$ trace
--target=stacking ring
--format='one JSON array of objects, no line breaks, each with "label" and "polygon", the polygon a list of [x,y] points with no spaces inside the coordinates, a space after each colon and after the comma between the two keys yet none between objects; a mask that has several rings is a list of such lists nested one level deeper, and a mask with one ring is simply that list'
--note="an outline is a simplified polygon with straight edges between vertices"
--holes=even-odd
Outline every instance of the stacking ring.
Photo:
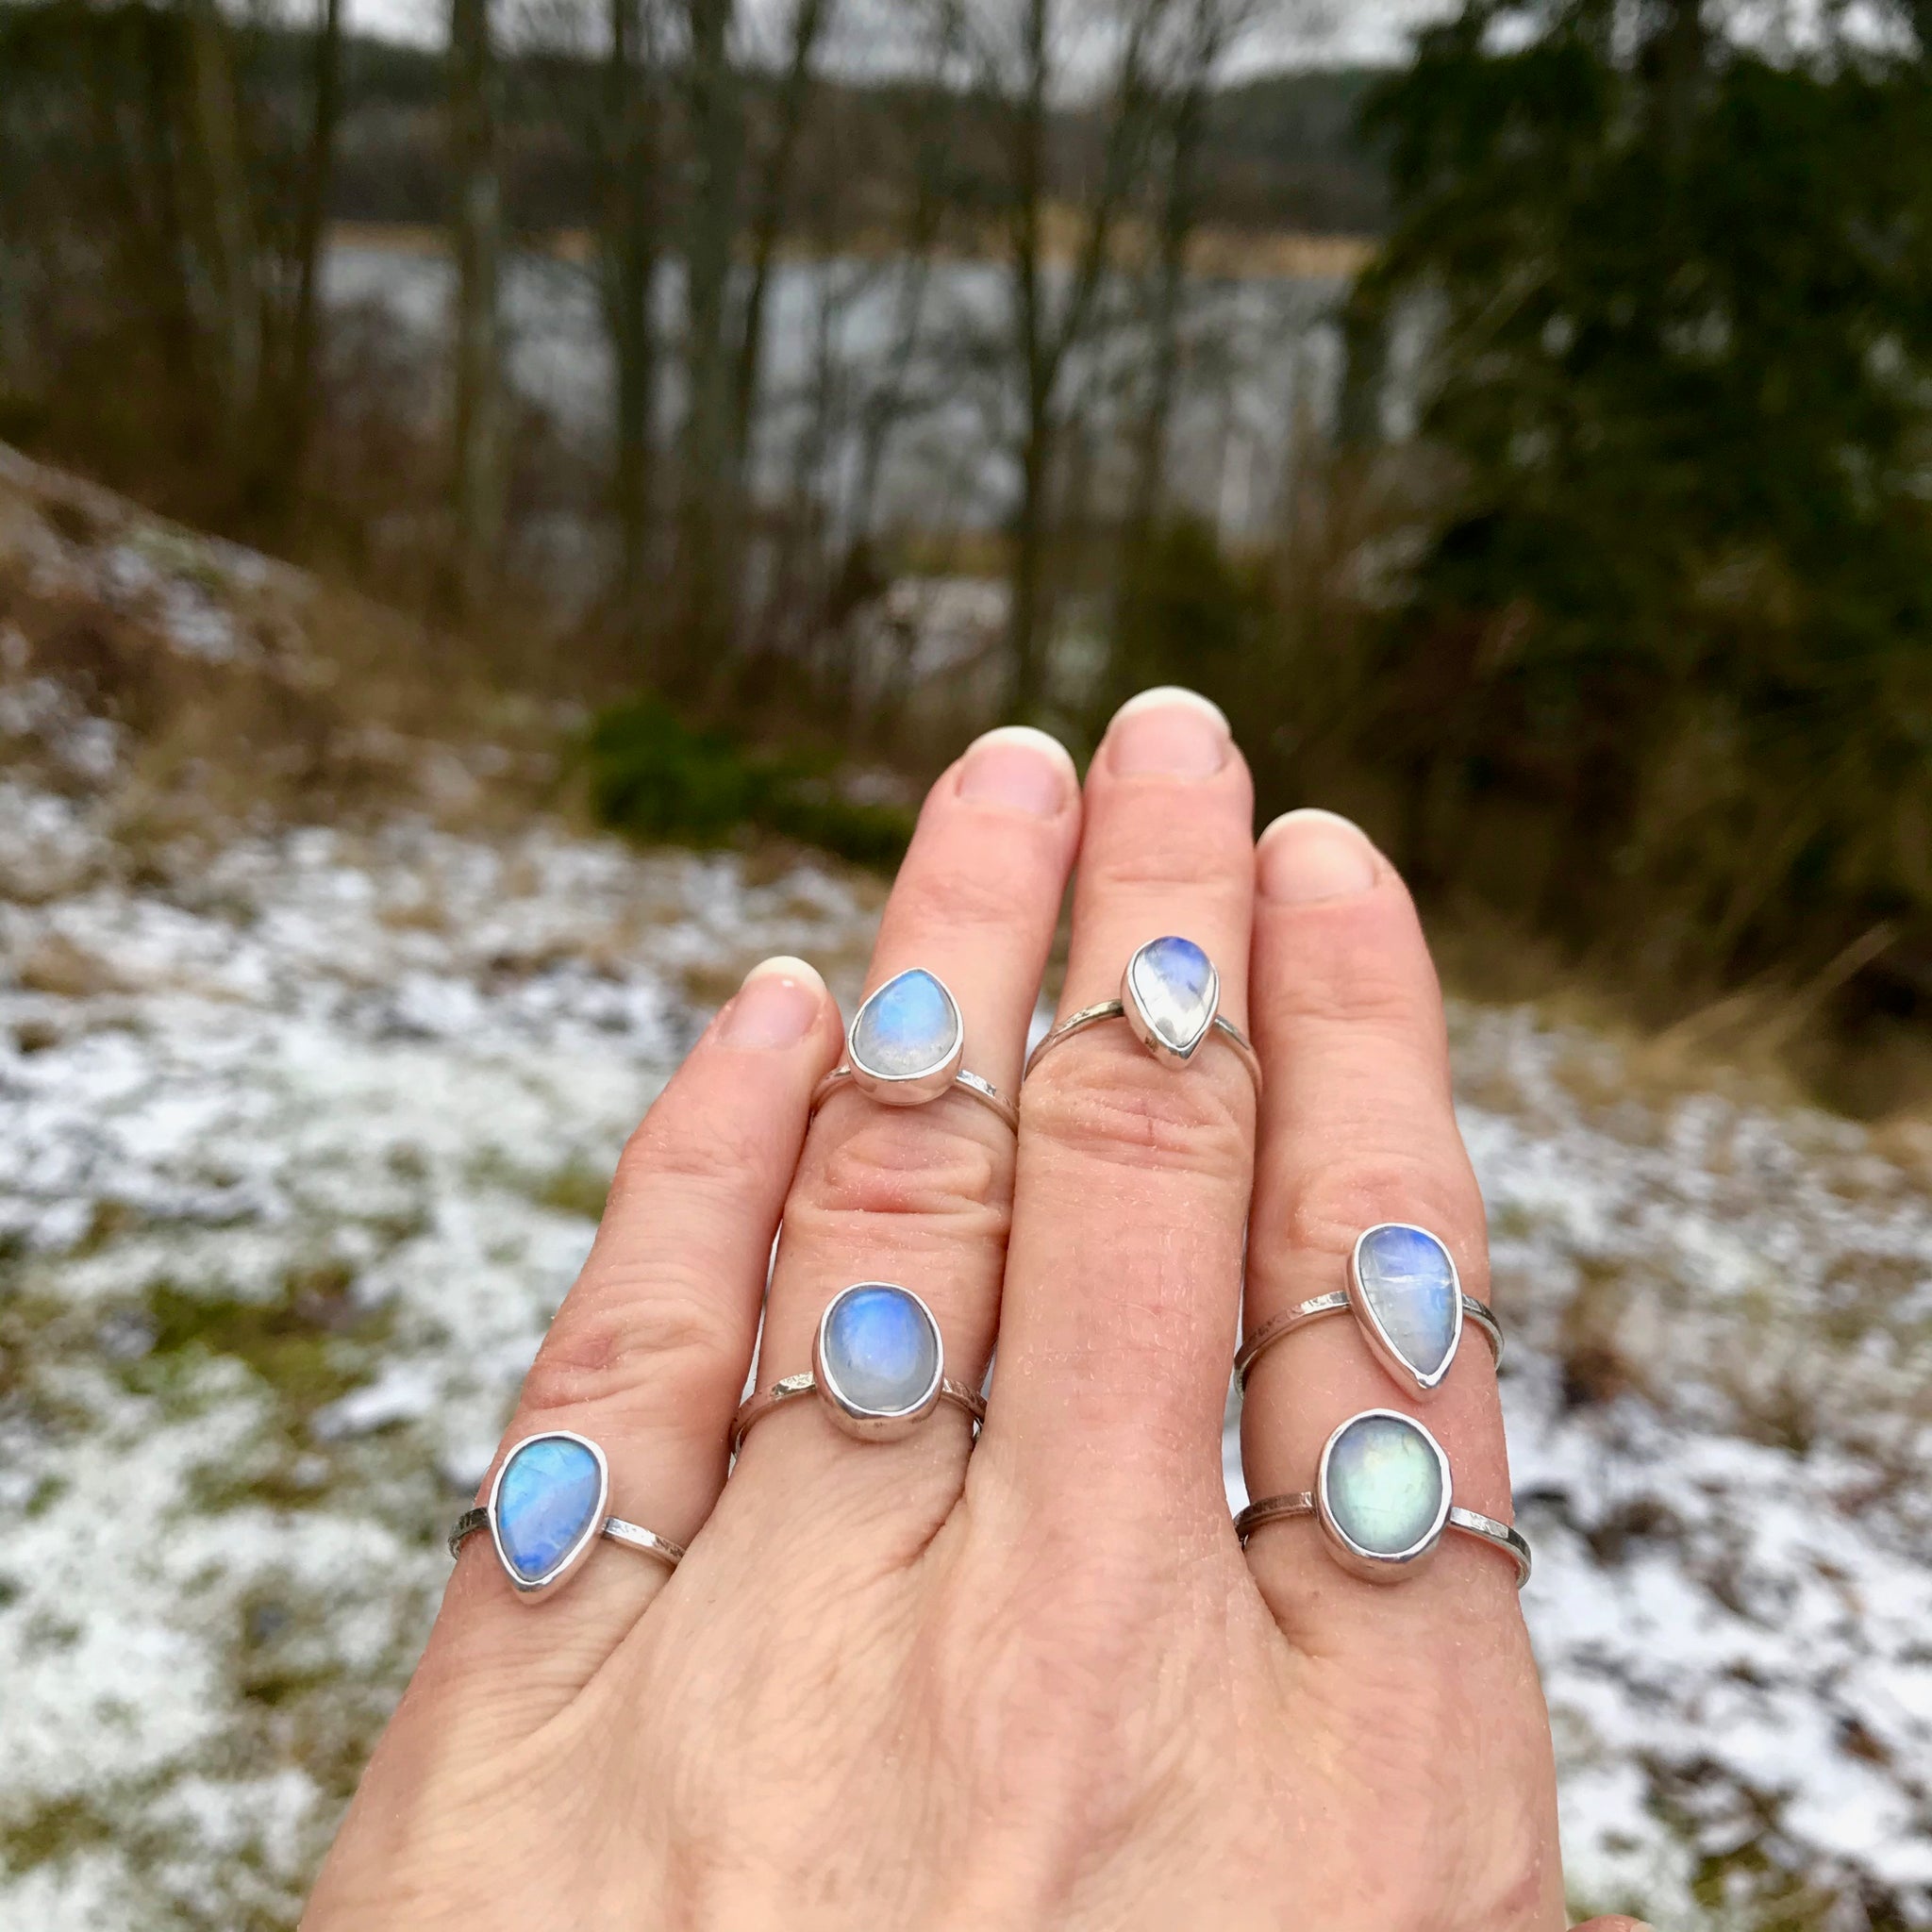
[{"label": "stacking ring", "polygon": [[1237,1051],[1258,1093],[1262,1077],[1258,1056],[1242,1029],[1219,1013],[1220,981],[1218,972],[1205,951],[1189,939],[1169,935],[1143,943],[1130,958],[1123,974],[1120,996],[1076,1011],[1042,1037],[1028,1058],[1024,1074],[1030,1075],[1042,1058],[1058,1044],[1092,1025],[1124,1017],[1141,1044],[1163,1064],[1184,1067],[1209,1035],[1217,1035]]},{"label": "stacking ring", "polygon": [[639,1525],[607,1514],[610,1476],[605,1454],[595,1442],[569,1431],[550,1431],[522,1439],[500,1465],[486,1505],[467,1510],[458,1521],[447,1541],[453,1558],[470,1536],[487,1527],[500,1563],[521,1599],[535,1602],[558,1590],[574,1574],[600,1536],[655,1557],[674,1570],[685,1555],[684,1547]]},{"label": "stacking ring", "polygon": [[843,1289],[824,1310],[814,1341],[812,1369],[785,1377],[743,1402],[734,1419],[730,1447],[735,1457],[751,1427],[780,1406],[816,1391],[832,1423],[845,1433],[869,1441],[887,1441],[906,1436],[943,1400],[968,1413],[976,1426],[985,1420],[985,1403],[977,1391],[944,1376],[942,1338],[931,1310],[915,1293],[895,1284],[865,1281]]},{"label": "stacking ring", "polygon": [[1453,1257],[1439,1238],[1416,1225],[1390,1223],[1370,1227],[1357,1238],[1348,1260],[1348,1288],[1308,1299],[1272,1320],[1246,1341],[1235,1358],[1235,1378],[1243,1388],[1256,1361],[1278,1341],[1309,1322],[1344,1310],[1352,1311],[1376,1357],[1398,1382],[1426,1395],[1441,1384],[1456,1357],[1466,1321],[1478,1326],[1500,1363],[1504,1338],[1491,1309],[1462,1291]]},{"label": "stacking ring", "polygon": [[1515,1561],[1519,1590],[1531,1575],[1532,1558],[1529,1543],[1511,1525],[1453,1503],[1451,1469],[1445,1451],[1423,1424],[1393,1410],[1370,1409],[1349,1418],[1330,1436],[1322,1453],[1315,1491],[1273,1496],[1252,1503],[1236,1516],[1234,1527],[1244,1547],[1254,1531],[1269,1523],[1314,1515],[1336,1559],[1352,1574],[1378,1583],[1397,1582],[1415,1573],[1435,1552],[1446,1528],[1457,1529],[1505,1552]]},{"label": "stacking ring", "polygon": [[846,1058],[820,1080],[809,1104],[814,1113],[841,1085],[851,1083],[875,1100],[890,1106],[921,1106],[956,1088],[992,1110],[1009,1127],[1018,1130],[1018,1112],[1012,1101],[983,1077],[961,1068],[964,1043],[963,1021],[957,1001],[939,976],[916,967],[896,975],[875,990],[858,1008],[848,1030]]}]

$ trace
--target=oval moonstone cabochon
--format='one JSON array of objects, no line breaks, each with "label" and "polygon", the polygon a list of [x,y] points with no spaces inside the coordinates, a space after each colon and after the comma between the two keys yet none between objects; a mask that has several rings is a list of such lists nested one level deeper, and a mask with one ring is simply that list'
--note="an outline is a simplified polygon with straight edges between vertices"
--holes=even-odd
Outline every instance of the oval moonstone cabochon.
[{"label": "oval moonstone cabochon", "polygon": [[1205,1035],[1214,1016],[1219,991],[1217,972],[1204,950],[1190,940],[1169,935],[1145,943],[1130,958],[1126,974],[1127,991],[1143,1021],[1161,1043],[1177,1056],[1190,1056]]},{"label": "oval moonstone cabochon", "polygon": [[961,1023],[958,1008],[946,987],[931,973],[917,968],[903,972],[877,989],[860,1007],[854,1019],[847,1045],[855,1063],[873,1074],[893,1079],[912,1078],[943,1066],[960,1043]]},{"label": "oval moonstone cabochon", "polygon": [[1368,1229],[1357,1243],[1352,1263],[1352,1292],[1371,1315],[1382,1338],[1422,1387],[1434,1387],[1447,1370],[1459,1338],[1460,1292],[1455,1267],[1443,1242],[1424,1230],[1406,1224],[1387,1224]]},{"label": "oval moonstone cabochon", "polygon": [[1357,1548],[1379,1557],[1399,1557],[1417,1550],[1439,1527],[1447,1507],[1442,1458],[1428,1432],[1410,1419],[1387,1411],[1369,1411],[1345,1423],[1331,1441],[1323,1459],[1321,1506],[1329,1520]]},{"label": "oval moonstone cabochon", "polygon": [[934,1320],[919,1300],[903,1288],[884,1283],[865,1283],[849,1288],[837,1296],[823,1318],[819,1341],[820,1366],[847,1406],[871,1415],[892,1416],[917,1409],[933,1391],[941,1373],[941,1339]]},{"label": "oval moonstone cabochon", "polygon": [[520,1445],[504,1468],[494,1493],[493,1531],[507,1565],[520,1581],[535,1584],[565,1559],[597,1518],[605,1496],[605,1474],[594,1452],[585,1443],[564,1435],[538,1437]]}]

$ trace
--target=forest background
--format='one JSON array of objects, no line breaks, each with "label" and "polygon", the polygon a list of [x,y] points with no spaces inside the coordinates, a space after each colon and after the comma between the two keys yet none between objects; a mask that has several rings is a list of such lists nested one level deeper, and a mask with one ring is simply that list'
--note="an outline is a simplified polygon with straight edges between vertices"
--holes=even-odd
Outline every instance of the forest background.
[{"label": "forest background", "polygon": [[[593,810],[646,838],[726,839],[754,824],[890,863],[919,780],[995,719],[1033,719],[1085,748],[1127,690],[1181,680],[1222,702],[1257,768],[1263,812],[1315,800],[1358,816],[1417,883],[1451,973],[1490,992],[1578,983],[1645,1022],[1770,1045],[1835,1104],[1878,1112],[1932,1091],[1932,8],[1901,0],[1853,9],[1616,0],[1470,6],[1421,32],[1399,67],[1269,72],[1257,63],[1296,0],[452,0],[444,46],[403,47],[350,34],[339,0],[306,7],[10,2],[0,8],[0,439],[411,612],[443,675],[543,700]],[[88,641],[41,629],[34,650],[85,661]]]}]

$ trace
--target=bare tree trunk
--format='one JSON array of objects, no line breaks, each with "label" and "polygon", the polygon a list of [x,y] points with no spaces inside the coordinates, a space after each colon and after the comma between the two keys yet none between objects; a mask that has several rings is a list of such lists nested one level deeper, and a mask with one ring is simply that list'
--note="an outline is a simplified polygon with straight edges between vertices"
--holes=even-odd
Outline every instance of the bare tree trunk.
[{"label": "bare tree trunk", "polygon": [[727,337],[742,133],[741,106],[731,49],[735,0],[687,0],[689,43],[686,65],[691,179],[684,254],[687,408],[681,441],[676,632],[664,683],[688,697],[705,691],[727,658],[735,631],[737,467],[734,456],[733,358]]},{"label": "bare tree trunk", "polygon": [[284,504],[297,491],[313,427],[319,336],[320,289],[340,102],[341,0],[321,0],[313,55],[311,116],[308,152],[300,187],[295,244],[297,283],[283,390],[282,424],[270,490]]},{"label": "bare tree trunk", "polygon": [[458,608],[474,608],[490,577],[502,530],[505,505],[500,291],[502,227],[498,155],[498,82],[487,0],[452,0],[450,109],[456,195],[453,239],[456,267],[455,389],[452,494],[453,530],[446,591]]},{"label": "bare tree trunk", "polygon": [[1142,170],[1149,130],[1144,67],[1147,42],[1166,0],[1129,0],[1100,175],[1082,216],[1080,241],[1058,304],[1052,299],[1045,228],[1051,187],[1047,145],[1051,99],[1058,82],[1055,0],[1024,0],[1018,93],[1008,117],[1013,173],[1008,213],[1012,358],[1019,379],[1023,417],[1019,452],[1020,487],[1009,524],[1011,564],[1008,641],[1010,708],[1024,717],[1043,701],[1054,586],[1047,563],[1052,524],[1052,492],[1063,409],[1062,378],[1070,355],[1095,350],[1092,325],[1120,217]]},{"label": "bare tree trunk", "polygon": [[733,381],[734,457],[742,487],[756,416],[769,283],[790,198],[800,137],[811,93],[813,55],[832,9],[827,0],[795,0],[786,72],[775,105],[776,127],[759,172],[750,232],[750,271],[738,328]]},{"label": "bare tree trunk", "polygon": [[654,510],[652,472],[658,380],[658,341],[653,303],[661,231],[658,52],[652,0],[610,0],[605,154],[608,174],[603,250],[607,313],[616,372],[615,503],[621,547],[620,600],[623,622],[633,641],[641,643],[646,625]]},{"label": "bare tree trunk", "polygon": [[1185,39],[1164,112],[1166,170],[1160,192],[1148,328],[1149,368],[1147,396],[1140,425],[1129,522],[1130,541],[1142,540],[1163,510],[1171,423],[1178,391],[1188,254],[1198,216],[1199,165],[1214,74],[1229,42],[1247,13],[1252,0],[1191,0]]},{"label": "bare tree trunk", "polygon": [[213,0],[190,0],[190,49],[196,139],[206,174],[210,245],[218,308],[218,399],[230,457],[240,459],[257,397],[261,304],[255,269],[248,191],[235,84],[230,29]]}]

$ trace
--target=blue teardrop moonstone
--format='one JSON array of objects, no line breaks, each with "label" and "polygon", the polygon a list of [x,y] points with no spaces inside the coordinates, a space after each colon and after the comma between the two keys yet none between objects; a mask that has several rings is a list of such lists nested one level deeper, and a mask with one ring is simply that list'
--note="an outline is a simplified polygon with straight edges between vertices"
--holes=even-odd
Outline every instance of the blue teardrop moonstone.
[{"label": "blue teardrop moonstone", "polygon": [[856,1059],[868,1072],[893,1077],[911,1077],[939,1066],[949,1057],[960,1027],[958,1011],[949,993],[933,974],[914,968],[887,982],[866,1001],[856,1017],[849,1044]]},{"label": "blue teardrop moonstone", "polygon": [[1200,1041],[1213,1017],[1214,970],[1204,949],[1187,939],[1170,935],[1146,943],[1134,957],[1129,966],[1129,990],[1140,1010],[1159,1041],[1178,1053],[1188,1053]]},{"label": "blue teardrop moonstone", "polygon": [[1370,1230],[1360,1241],[1356,1256],[1357,1289],[1374,1311],[1385,1334],[1418,1375],[1429,1378],[1444,1366],[1456,1336],[1457,1286],[1453,1266],[1443,1243],[1422,1229],[1388,1224]]},{"label": "blue teardrop moonstone", "polygon": [[495,1524],[500,1545],[512,1570],[525,1581],[536,1581],[557,1566],[598,1513],[603,1484],[597,1459],[583,1443],[555,1436],[538,1438],[521,1446],[509,1459],[496,1492]]}]

